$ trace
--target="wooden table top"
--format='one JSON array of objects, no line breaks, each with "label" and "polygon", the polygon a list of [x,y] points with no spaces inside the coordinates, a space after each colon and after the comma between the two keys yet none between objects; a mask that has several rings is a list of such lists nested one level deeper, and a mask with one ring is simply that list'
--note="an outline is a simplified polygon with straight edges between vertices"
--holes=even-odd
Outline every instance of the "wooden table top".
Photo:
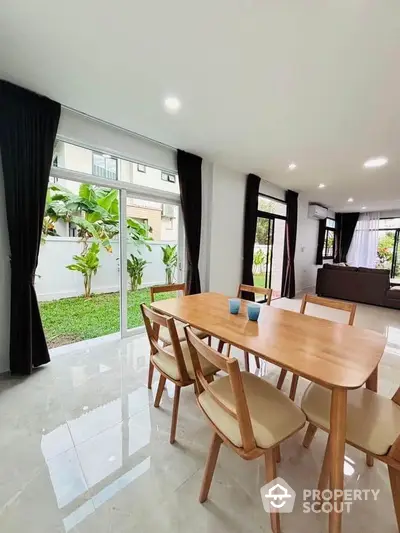
[{"label": "wooden table top", "polygon": [[187,323],[237,347],[256,355],[279,366],[330,388],[338,387],[352,389],[362,386],[380,362],[386,343],[386,337],[376,332],[264,305],[262,308],[258,322],[249,321],[247,317],[247,303],[243,299],[239,315],[229,314],[228,297],[217,293],[204,293],[195,295],[159,301],[152,303],[154,309]]}]

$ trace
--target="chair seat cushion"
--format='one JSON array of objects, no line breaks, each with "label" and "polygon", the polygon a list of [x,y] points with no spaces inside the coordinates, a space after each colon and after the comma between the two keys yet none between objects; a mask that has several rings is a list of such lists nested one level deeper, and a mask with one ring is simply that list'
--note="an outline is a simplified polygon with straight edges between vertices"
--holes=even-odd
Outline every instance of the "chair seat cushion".
[{"label": "chair seat cushion", "polygon": [[[161,325],[159,333],[159,339],[166,344],[170,344],[171,340],[168,328]],[[179,341],[186,341],[186,338],[184,328],[187,325],[179,321],[175,321],[178,337]],[[208,336],[208,334],[197,329],[193,328],[193,332],[200,338],[204,338]]]},{"label": "chair seat cushion", "polygon": [[[254,435],[257,446],[264,449],[272,447],[285,439],[302,427],[305,423],[306,419],[303,413],[286,395],[264,380],[248,372],[241,372],[246,397],[247,401]],[[237,447],[243,447],[238,421],[218,404],[207,390],[198,396],[199,403],[209,418],[221,432]],[[209,385],[221,403],[236,413],[235,401],[230,384],[229,375],[216,380]]]},{"label": "chair seat cushion", "polygon": [[[178,381],[182,380],[179,370],[176,359],[174,355],[172,346],[171,345],[164,348],[165,354],[160,352],[153,356],[153,361],[159,369],[174,380]],[[188,374],[191,380],[195,380],[194,370],[188,345],[186,341],[180,343]],[[216,373],[219,369],[210,363],[210,362],[199,355],[200,362],[204,375],[208,376]]]},{"label": "chair seat cushion", "polygon": [[[394,442],[400,434],[400,407],[390,399],[377,394],[365,388],[348,391],[347,424],[346,441],[377,455],[386,455]],[[330,390],[316,384],[310,384],[303,397],[302,408],[309,421],[329,432],[330,426],[330,416],[331,394]]]}]

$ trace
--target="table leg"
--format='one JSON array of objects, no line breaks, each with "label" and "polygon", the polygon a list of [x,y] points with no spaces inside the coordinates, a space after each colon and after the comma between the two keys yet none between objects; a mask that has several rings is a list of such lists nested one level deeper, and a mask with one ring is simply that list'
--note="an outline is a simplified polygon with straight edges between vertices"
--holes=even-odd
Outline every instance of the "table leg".
[{"label": "table leg", "polygon": [[[378,388],[378,366],[370,376],[366,382],[366,388],[374,392],[377,392]],[[374,459],[372,455],[366,454],[366,464],[370,467],[372,467],[374,463]]]},{"label": "table leg", "polygon": [[343,491],[344,483],[344,474],[343,470],[345,450],[346,427],[347,407],[347,389],[333,388],[332,393],[330,420],[330,459],[331,463],[330,472],[330,486],[333,493],[332,502],[334,505],[329,517],[329,533],[341,533],[342,529],[342,510],[341,508],[343,497],[336,495],[335,491]]}]

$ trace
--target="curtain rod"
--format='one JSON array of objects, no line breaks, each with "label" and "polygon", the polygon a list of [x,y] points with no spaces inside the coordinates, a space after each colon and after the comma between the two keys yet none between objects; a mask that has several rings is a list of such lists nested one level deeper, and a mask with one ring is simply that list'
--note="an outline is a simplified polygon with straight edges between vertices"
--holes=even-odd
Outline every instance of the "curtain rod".
[{"label": "curtain rod", "polygon": [[138,133],[116,125],[102,119],[98,118],[65,105],[61,105],[62,109],[67,109],[65,110],[71,111],[80,115],[105,125],[119,130],[132,136],[135,136],[145,140],[173,150],[177,150],[177,148],[175,147],[148,137],[144,135]]}]

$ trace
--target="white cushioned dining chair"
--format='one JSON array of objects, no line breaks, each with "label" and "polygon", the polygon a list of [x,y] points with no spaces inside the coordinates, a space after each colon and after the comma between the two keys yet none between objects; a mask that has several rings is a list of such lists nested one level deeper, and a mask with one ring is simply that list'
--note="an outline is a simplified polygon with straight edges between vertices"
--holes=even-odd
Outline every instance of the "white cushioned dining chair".
[{"label": "white cushioned dining chair", "polygon": [[[167,379],[174,383],[175,387],[170,438],[170,444],[174,443],[175,441],[180,395],[181,388],[195,384],[195,379],[194,370],[187,342],[179,340],[177,330],[174,319],[155,312],[144,304],[141,304],[141,309],[148,338],[150,345],[150,356],[151,364],[157,369],[160,374],[160,378],[154,404],[157,409],[159,407],[166,382]],[[219,369],[214,366],[206,360],[201,361],[204,374],[208,380],[212,380],[214,375]],[[163,326],[168,332],[171,343],[165,346],[159,341],[159,331]]]},{"label": "white cushioned dining chair", "polygon": [[[186,295],[186,283],[173,283],[175,284],[162,285],[158,285],[150,287],[150,297],[151,303],[154,303],[156,294],[174,292],[177,297]],[[172,343],[168,329],[162,326],[159,331],[159,340],[166,346]],[[176,320],[176,329],[179,341],[185,341],[185,334],[184,330],[185,324]],[[154,369],[150,358],[148,376],[148,388],[152,389],[152,381]],[[197,330],[198,334],[201,338],[208,338],[210,345],[211,343],[211,337],[206,333]]]},{"label": "white cushioned dining chair", "polygon": [[[207,499],[221,444],[224,443],[244,459],[249,460],[264,456],[265,466],[265,480],[267,484],[276,478],[276,463],[279,459],[279,445],[303,427],[306,419],[304,413],[284,394],[266,381],[251,373],[242,371],[236,358],[229,358],[210,347],[202,340],[198,338],[190,327],[186,326],[185,331],[195,374],[197,403],[212,427],[213,436],[203,477],[199,500],[202,504]],[[201,362],[203,360],[229,374],[210,382],[204,372]],[[271,526],[274,533],[280,533],[280,520],[279,513],[270,513]]]},{"label": "white cushioned dining chair", "polygon": [[[301,305],[300,314],[305,314],[307,302],[321,306],[349,312],[348,325],[353,326],[355,315],[357,307],[354,303],[339,301],[341,300],[334,300],[309,294],[304,294]],[[296,395],[299,376],[293,373],[289,397],[294,401]],[[278,379],[277,388],[281,390],[285,380],[288,371],[286,369],[282,369]]]},{"label": "white cushioned dining chair", "polygon": [[[238,290],[237,294],[237,298],[242,298],[243,292],[247,292],[251,293],[265,296],[265,305],[270,305],[272,297],[272,289],[242,284],[240,284]],[[245,367],[246,371],[249,371],[249,352],[244,352]],[[220,352],[222,352],[225,343],[223,341],[219,341],[218,350]],[[260,362],[258,356],[254,356],[257,368],[260,368]],[[231,351],[231,346],[229,343],[227,354],[229,358]]]},{"label": "white cushioned dining chair", "polygon": [[[346,443],[387,464],[391,486],[398,527],[400,532],[400,386],[392,399],[382,396],[375,392],[364,388],[349,391],[347,397]],[[309,422],[315,427],[320,428],[329,433],[330,429],[330,415],[331,391],[317,384],[310,384],[303,397],[302,408]],[[322,491],[327,488],[329,480],[329,467],[330,439],[328,439],[323,465],[320,476],[318,488]]]}]

